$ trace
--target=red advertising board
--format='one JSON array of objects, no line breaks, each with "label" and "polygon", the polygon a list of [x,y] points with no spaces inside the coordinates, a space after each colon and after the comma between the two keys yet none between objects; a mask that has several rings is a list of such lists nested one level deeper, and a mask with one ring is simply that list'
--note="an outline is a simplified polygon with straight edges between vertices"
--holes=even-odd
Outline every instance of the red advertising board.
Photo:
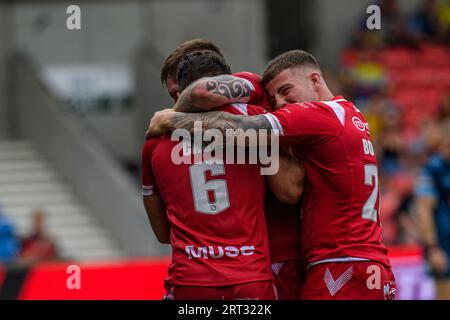
[{"label": "red advertising board", "polygon": [[[164,294],[163,280],[167,275],[167,269],[170,262],[170,257],[153,258],[100,262],[58,262],[41,264],[26,270],[20,281],[9,281],[18,285],[8,297],[12,299],[61,300],[160,300]],[[389,254],[397,284],[397,291],[396,298],[403,300],[413,300],[434,299],[435,295],[433,281],[427,274],[421,248],[416,246],[389,247]],[[0,291],[7,278],[19,277],[21,273],[14,273],[0,266]]]},{"label": "red advertising board", "polygon": [[[56,263],[42,264],[30,270],[24,283],[18,299],[35,299],[74,300],[82,299],[93,300],[99,299],[104,300],[119,299],[127,300],[160,299],[164,296],[163,280],[167,275],[167,268],[170,260],[166,258],[154,259],[88,263]],[[77,267],[80,273],[76,273]],[[75,268],[69,266],[76,266]]]}]

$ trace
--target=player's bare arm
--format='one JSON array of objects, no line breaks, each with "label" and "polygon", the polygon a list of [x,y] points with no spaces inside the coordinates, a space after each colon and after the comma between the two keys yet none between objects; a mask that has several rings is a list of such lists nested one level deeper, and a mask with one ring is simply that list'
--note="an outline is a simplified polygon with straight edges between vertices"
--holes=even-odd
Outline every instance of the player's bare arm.
[{"label": "player's bare arm", "polygon": [[276,174],[267,176],[267,181],[270,188],[273,193],[278,199],[280,201],[284,203],[294,205],[299,201],[304,189],[305,175],[305,169],[299,160],[298,160],[285,149],[280,149],[279,160],[279,169]]},{"label": "player's bare arm", "polygon": [[437,243],[437,239],[436,232],[434,224],[434,216],[433,211],[436,204],[436,199],[433,197],[418,197],[416,200],[416,204],[419,223],[421,230],[422,237],[424,242],[427,246],[432,246]]},{"label": "player's bare arm", "polygon": [[253,89],[249,82],[241,78],[230,75],[221,75],[219,76],[202,78],[194,82],[185,89],[179,97],[174,107],[175,110],[181,112],[199,112],[206,111],[225,104],[240,102],[241,103],[247,103],[249,100]]},{"label": "player's bare arm", "polygon": [[[171,109],[166,109],[155,113],[155,114],[151,120],[146,136],[148,138],[161,135],[177,129],[185,129],[193,132],[195,121],[201,121],[203,130],[214,129],[220,129],[225,135],[228,129],[236,130],[240,129],[244,131],[251,129],[259,130],[260,129],[265,129],[269,131],[272,129],[271,125],[264,115],[245,116],[235,115],[229,113],[217,111],[208,112],[195,114],[191,113],[175,112]],[[270,135],[268,135],[267,143],[270,143]]]},{"label": "player's bare arm", "polygon": [[151,225],[152,229],[160,243],[170,244],[170,225],[166,213],[166,207],[164,202],[158,194],[154,194],[149,196],[143,196],[143,200],[145,209]]},{"label": "player's bare arm", "polygon": [[443,273],[447,270],[448,258],[443,250],[438,246],[437,235],[434,219],[434,209],[436,205],[436,199],[433,197],[418,197],[416,201],[418,224],[422,236],[422,240],[427,250],[427,258],[434,272],[439,273],[437,274]]}]

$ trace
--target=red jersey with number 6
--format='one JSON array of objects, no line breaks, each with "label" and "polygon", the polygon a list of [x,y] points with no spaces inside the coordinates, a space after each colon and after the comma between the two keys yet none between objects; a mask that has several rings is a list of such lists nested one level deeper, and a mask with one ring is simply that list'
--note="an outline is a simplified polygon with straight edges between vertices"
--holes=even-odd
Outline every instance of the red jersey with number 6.
[{"label": "red jersey with number 6", "polygon": [[[272,279],[268,239],[264,214],[264,202],[265,192],[264,177],[260,173],[260,164],[208,164],[204,162],[194,162],[194,157],[191,153],[190,143],[176,153],[189,163],[175,164],[172,158],[173,149],[179,142],[170,140],[170,136],[147,141],[144,147],[142,157],[142,175],[144,196],[157,192],[162,197],[167,207],[167,213],[171,228],[172,263],[169,267],[169,276],[165,281],[171,285],[200,286],[225,286],[257,281],[264,281]],[[219,109],[230,113],[255,115],[264,112],[260,107],[243,104],[234,104]]]},{"label": "red jersey with number 6", "polygon": [[368,125],[359,111],[352,103],[339,96],[330,101],[289,104],[270,114],[265,114],[275,132],[279,133],[281,143],[290,144],[295,152],[303,161],[307,177],[304,192],[300,247],[304,261],[309,264],[338,261],[374,260],[389,266],[386,247],[381,243],[382,230],[379,218],[379,190],[377,162],[370,138]]}]

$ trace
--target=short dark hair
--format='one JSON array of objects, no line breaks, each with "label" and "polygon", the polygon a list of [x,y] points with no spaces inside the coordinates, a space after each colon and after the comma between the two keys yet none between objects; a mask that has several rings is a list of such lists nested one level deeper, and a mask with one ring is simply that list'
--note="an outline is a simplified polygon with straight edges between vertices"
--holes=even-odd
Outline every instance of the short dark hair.
[{"label": "short dark hair", "polygon": [[213,51],[223,57],[223,55],[218,47],[211,42],[203,39],[193,39],[183,43],[171,52],[164,62],[161,72],[161,81],[164,86],[169,77],[173,77],[176,78],[176,74],[178,66],[184,55],[188,53],[196,51],[209,50]]},{"label": "short dark hair", "polygon": [[205,77],[211,77],[224,74],[231,74],[231,68],[222,56],[210,50],[191,52],[184,56],[183,60],[180,62],[177,73],[177,80],[180,91],[184,90],[187,86],[196,80]]},{"label": "short dark hair", "polygon": [[290,68],[305,66],[311,66],[320,69],[320,67],[317,61],[314,56],[307,52],[302,50],[291,50],[280,55],[275,58],[269,62],[267,66],[263,72],[261,79],[261,84],[265,85],[272,80],[277,76],[283,71]]}]

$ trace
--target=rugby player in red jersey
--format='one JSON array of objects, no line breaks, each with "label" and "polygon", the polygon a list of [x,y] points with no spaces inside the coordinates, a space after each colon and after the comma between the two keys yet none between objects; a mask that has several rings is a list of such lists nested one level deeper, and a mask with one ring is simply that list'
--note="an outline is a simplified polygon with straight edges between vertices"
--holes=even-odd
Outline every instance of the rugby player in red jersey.
[{"label": "rugby player in red jersey", "polygon": [[[167,298],[180,299],[272,299],[276,298],[270,266],[269,246],[264,215],[264,178],[259,174],[260,166],[248,164],[209,164],[202,162],[187,164],[175,164],[172,158],[172,150],[178,142],[165,137],[151,139],[145,144],[142,157],[144,202],[154,231],[160,240],[171,243],[173,251],[173,262],[169,268],[169,276],[166,280]],[[181,63],[178,73],[178,82],[181,88],[204,75],[229,74],[229,68],[223,58],[211,51],[202,51],[188,54]],[[219,109],[236,114],[258,114],[266,111],[258,106],[242,104],[230,104]],[[158,202],[166,205],[167,217],[165,212],[151,203],[155,197],[159,198]],[[268,179],[281,179],[286,182],[286,176],[274,175]],[[170,224],[170,240],[161,236],[169,234]],[[191,159],[191,153],[183,156]]]},{"label": "rugby player in red jersey", "polygon": [[310,54],[300,50],[293,50],[280,55],[269,63],[262,76],[262,82],[277,109],[275,112],[256,116],[239,116],[216,112],[199,114],[178,113],[168,110],[155,114],[150,126],[150,134],[157,134],[178,128],[187,128],[195,120],[201,120],[204,128],[235,129],[269,129],[280,136],[280,142],[291,146],[295,155],[301,159],[306,171],[300,246],[306,266],[305,278],[300,291],[300,299],[393,299],[395,292],[395,282],[386,248],[381,242],[382,229],[379,218],[379,192],[377,162],[371,141],[367,123],[357,108],[349,101],[340,96],[334,96],[327,87],[316,59]]},{"label": "rugby player in red jersey", "polygon": [[[212,43],[202,39],[193,39],[182,44],[169,55],[164,62],[161,74],[161,81],[166,86],[169,93],[175,102],[174,110],[182,112],[194,112],[210,110],[219,106],[232,103],[246,103],[260,106],[269,111],[272,110],[266,91],[261,84],[259,75],[248,72],[240,72],[229,75],[222,75],[200,79],[184,90],[180,97],[176,73],[179,64],[183,56],[190,52],[205,50],[211,50],[223,56],[219,48]],[[289,203],[294,202],[288,193],[276,196],[267,188],[265,203],[265,209],[270,247],[272,269],[279,300],[297,299],[301,280],[301,266],[299,246],[299,226],[300,210],[299,205],[290,205],[283,202]],[[285,165],[300,166],[294,159],[286,159],[279,170],[292,170]],[[282,197],[283,203],[278,199]]]}]

